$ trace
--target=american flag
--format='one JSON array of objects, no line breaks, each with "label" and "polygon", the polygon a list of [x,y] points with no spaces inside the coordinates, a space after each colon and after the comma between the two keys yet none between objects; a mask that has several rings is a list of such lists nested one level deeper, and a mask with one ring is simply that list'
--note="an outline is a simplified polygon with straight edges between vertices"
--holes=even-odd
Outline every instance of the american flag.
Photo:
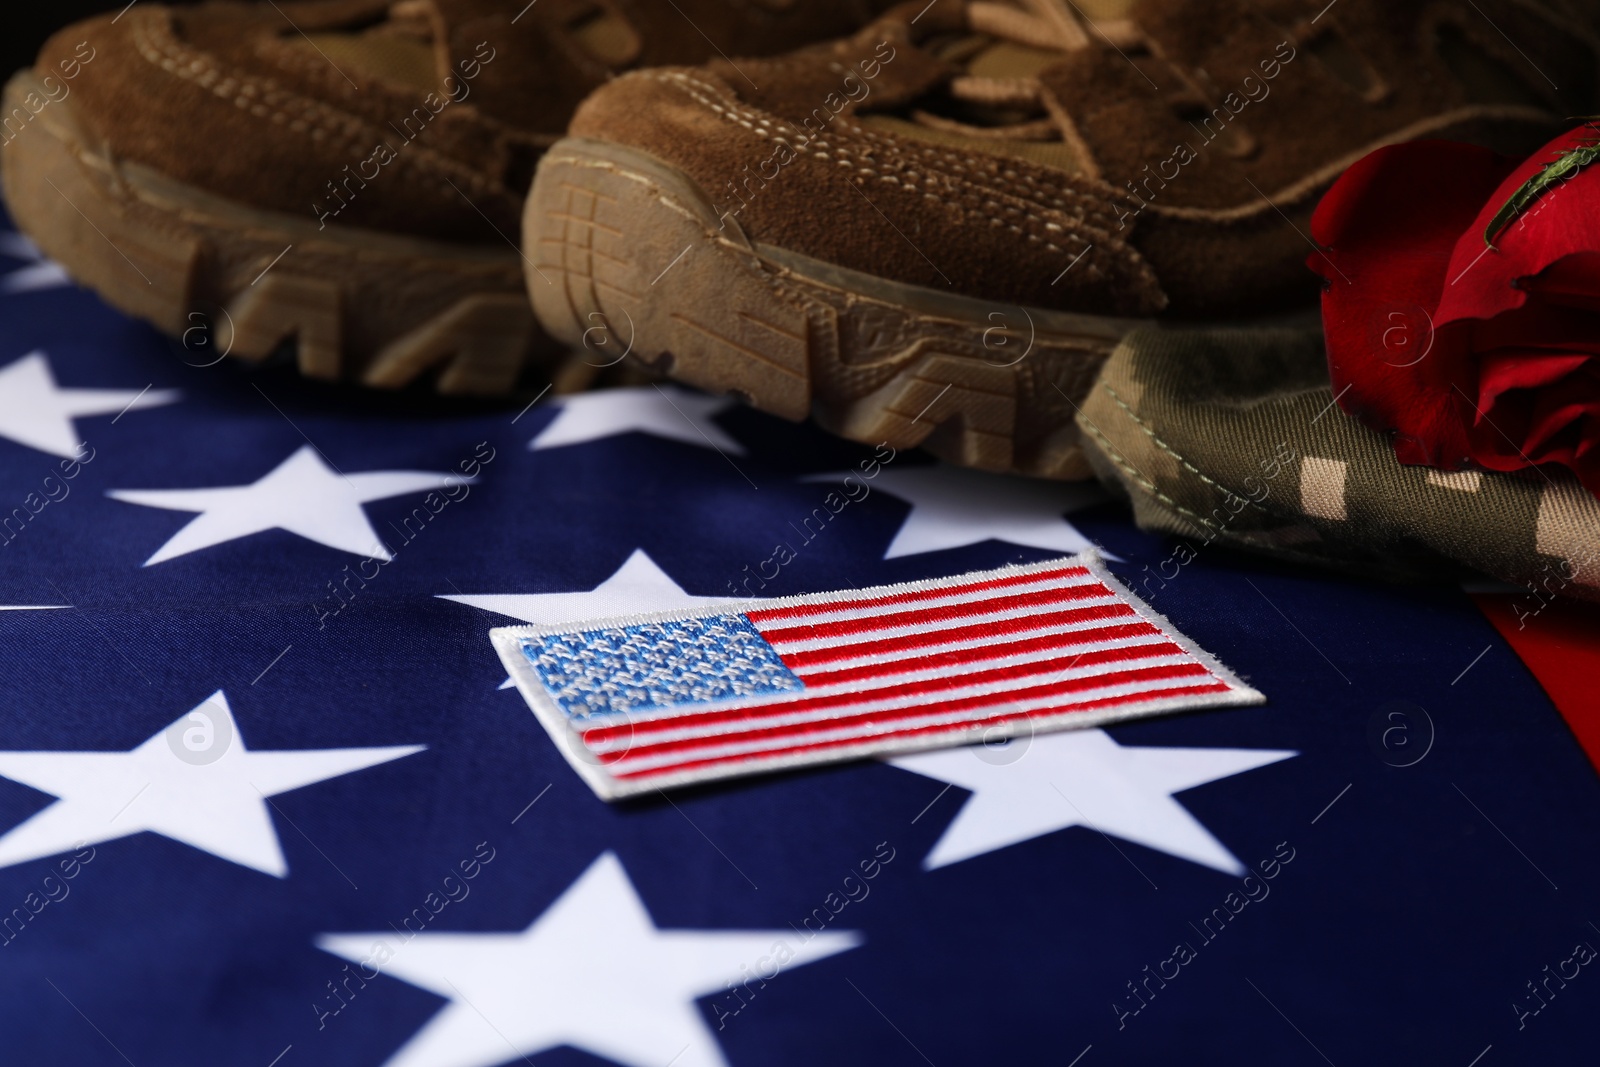
[{"label": "american flag", "polygon": [[981,740],[992,743],[1033,730],[1095,725],[1180,709],[1260,703],[1265,699],[1143,605],[1106,572],[1093,554],[919,582],[543,627],[507,627],[492,635],[513,679],[570,760],[602,797],[614,798],[661,788],[800,765]]},{"label": "american flag", "polygon": [[[1390,586],[1203,548],[1166,584],[1146,580],[1175,549],[1092,489],[943,468],[905,453],[770,582],[776,602],[728,601],[737,562],[766,557],[788,521],[815,508],[833,471],[859,469],[870,452],[714,397],[652,386],[441,412],[410,398],[328,390],[273,360],[250,367],[168,341],[77,287],[15,234],[0,228],[0,521],[0,898],[0,1063],[70,1067],[880,1067],[1230,1065],[1387,1064],[1497,1067],[1594,1062],[1600,875],[1600,841],[1600,779],[1540,682],[1569,696],[1570,720],[1600,748],[1595,699],[1600,634],[1560,598],[1521,627],[1505,592],[1499,632],[1459,588]],[[1090,543],[1152,604],[1126,607],[1162,632],[1180,630],[1272,697],[1270,704],[1143,719],[758,776],[607,804],[568,765],[589,748],[555,745],[506,678],[490,629],[524,622],[578,634],[622,613],[750,617],[830,591],[922,582],[1018,564],[1053,571]],[[984,641],[996,656],[1024,655],[1020,630]]]}]

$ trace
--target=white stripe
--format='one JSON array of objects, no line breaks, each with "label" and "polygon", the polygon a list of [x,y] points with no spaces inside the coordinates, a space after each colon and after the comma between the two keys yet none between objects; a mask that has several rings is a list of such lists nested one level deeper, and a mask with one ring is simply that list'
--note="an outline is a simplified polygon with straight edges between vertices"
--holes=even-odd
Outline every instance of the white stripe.
[{"label": "white stripe", "polygon": [[[699,723],[680,710],[685,719],[683,726],[637,737],[628,734],[617,739],[585,744],[593,751],[600,754],[627,749],[639,750],[678,740],[738,732],[771,726],[828,721],[850,715],[892,712],[929,704],[938,704],[975,697],[999,696],[1043,684],[1055,684],[1107,675],[1118,675],[1150,667],[1197,663],[1187,652],[1052,671],[1044,664],[1036,672],[975,685],[911,694],[875,697],[846,685],[821,687],[795,695],[800,699],[859,694],[861,699],[844,704],[754,718],[720,719]],[[696,712],[719,712],[745,707],[778,708],[790,701],[774,702],[769,699],[730,705],[697,706]],[[652,722],[676,716],[653,715],[632,717],[631,722]],[[626,722],[598,723],[595,728],[613,728]],[[1041,698],[1045,704],[1062,699],[1061,695]]]},{"label": "white stripe", "polygon": [[782,629],[810,625],[828,624],[903,612],[947,607],[990,600],[1004,600],[1034,593],[1064,588],[1102,584],[1093,574],[1085,573],[1081,575],[1062,576],[1006,587],[970,590],[906,602],[889,603],[882,600],[870,601],[822,613],[798,615],[794,617],[763,619],[757,623],[758,628]]},{"label": "white stripe", "polygon": [[[890,652],[871,654],[791,669],[802,678],[834,671],[920,658],[983,647],[1003,648],[1010,645],[1044,637],[1079,633],[1147,622],[1135,615],[1066,623],[1008,634],[1001,638],[987,636]],[[1161,640],[1172,641],[1170,634],[1158,633],[1095,641],[1091,640],[1058,647],[1055,652],[1063,656]]]},{"label": "white stripe", "polygon": [[[631,756],[606,766],[614,773],[629,773],[709,759],[739,757],[829,741],[860,737],[865,738],[924,727],[943,725],[971,726],[983,724],[972,709],[956,713],[932,711],[925,715],[866,725],[856,725],[802,735],[705,745],[654,755]],[[1015,703],[999,702],[993,707],[996,712],[1021,712],[1050,708],[1067,708],[1094,700],[1157,690],[1197,687],[1216,683],[1221,680],[1207,674],[1190,678],[1164,679],[1108,686],[1074,695],[1072,701],[1042,700]]]},{"label": "white stripe", "polygon": [[[801,640],[766,640],[779,652],[801,652],[922,634],[986,623],[995,623],[1100,606],[1123,605],[1127,603],[1116,595],[1088,598],[1068,603],[1025,607],[926,623],[881,629],[843,637],[835,636]],[[1127,618],[1135,619],[1136,615]]]}]

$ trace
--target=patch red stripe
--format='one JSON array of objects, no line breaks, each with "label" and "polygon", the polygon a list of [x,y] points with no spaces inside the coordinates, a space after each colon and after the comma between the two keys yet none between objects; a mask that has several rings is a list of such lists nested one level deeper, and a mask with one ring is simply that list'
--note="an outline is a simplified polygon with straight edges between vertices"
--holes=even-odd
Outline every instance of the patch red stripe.
[{"label": "patch red stripe", "polygon": [[1069,708],[1049,708],[1023,713],[1011,713],[958,723],[909,728],[866,738],[845,738],[799,745],[738,756],[701,759],[633,772],[613,766],[611,770],[617,778],[638,779],[684,772],[704,767],[724,766],[739,763],[757,763],[808,752],[859,744],[865,741],[880,742],[884,740],[971,730],[975,726],[988,726],[1023,719],[1057,715],[1064,711],[1079,713],[1125,704],[1198,694],[1225,692],[1230,688],[1226,683],[1219,682],[1206,686],[1182,687],[1109,697],[1074,705]]},{"label": "patch red stripe", "polygon": [[747,618],[757,624],[774,620],[799,618],[883,604],[912,603],[995,589],[1000,589],[1070,577],[1081,577],[1089,574],[1088,568],[1073,567],[1054,571],[1046,571],[963,585],[898,594],[882,597],[805,605],[747,613]]},{"label": "patch red stripe", "polygon": [[[1108,604],[1053,613],[947,629],[931,633],[920,633],[885,639],[795,652],[779,652],[780,657],[791,670],[798,671],[806,667],[869,655],[880,655],[963,641],[994,638],[1054,626],[1126,617],[1139,618],[1134,609],[1125,604]],[[1129,636],[1162,633],[1156,626],[1142,620],[1136,623],[1121,624],[1072,632],[1070,636],[1077,637],[1084,642],[1108,640]]]},{"label": "patch red stripe", "polygon": [[[948,690],[1069,670],[1047,662],[1013,666],[958,676],[926,679],[912,683],[891,684],[878,688],[806,697],[780,703],[765,703],[750,707],[703,711],[631,723],[593,727],[581,733],[586,744],[602,744],[619,738],[636,739],[678,730],[734,722],[758,723],[767,719],[807,711],[849,706],[886,698],[932,695]],[[999,687],[983,694],[944,702],[951,708],[979,706],[1001,694],[1007,697],[1037,691],[1041,696],[1051,692],[1051,682],[1020,688]],[[1110,649],[1073,658],[1074,667],[1090,667],[1105,662],[1121,662],[1120,649]],[[1104,675],[1087,679],[1091,686],[1108,684]],[[1207,673],[1202,664],[1183,665]],[[891,715],[900,709],[871,714]],[[1117,674],[1119,680],[1129,675]]]},{"label": "patch red stripe", "polygon": [[[1119,684],[1211,674],[1203,664],[1190,663],[1134,669],[1109,676],[1094,676],[989,692],[950,700],[933,700],[901,708],[859,713],[813,722],[763,727],[715,735],[633,745],[623,751],[598,754],[603,763],[616,763],[637,755],[676,751],[755,738],[797,736],[857,724],[890,723],[925,714],[928,707],[935,705],[942,711],[955,712],[1005,702],[1050,697]],[[780,715],[860,702],[864,696],[858,692],[744,709],[708,713],[697,716],[584,731],[583,741],[598,743],[618,737],[639,737],[681,728],[687,719],[695,725],[744,720],[754,723]],[[957,688],[993,677],[997,680],[1021,675],[1015,667],[960,679],[940,679],[882,691],[879,696],[935,694],[944,689]]]},{"label": "patch red stripe", "polygon": [[862,633],[979,615],[999,609],[1009,610],[1025,607],[1033,607],[1113,595],[1103,584],[1096,583],[1087,585],[1045,590],[1030,594],[998,596],[960,604],[880,615],[846,621],[769,629],[756,625],[764,638],[771,643],[847,637]]},{"label": "patch red stripe", "polygon": [[[997,658],[1085,643],[1077,633],[1052,635],[995,647],[976,647],[900,661],[892,664],[874,663],[846,669],[804,674],[803,679],[808,688],[888,676],[897,671],[921,670],[989,661]],[[1181,647],[1171,642],[1164,642],[1121,647],[1082,654],[1060,669],[1065,670],[1092,655],[1097,657],[1094,662],[1140,659],[1149,656],[1185,654]]]}]

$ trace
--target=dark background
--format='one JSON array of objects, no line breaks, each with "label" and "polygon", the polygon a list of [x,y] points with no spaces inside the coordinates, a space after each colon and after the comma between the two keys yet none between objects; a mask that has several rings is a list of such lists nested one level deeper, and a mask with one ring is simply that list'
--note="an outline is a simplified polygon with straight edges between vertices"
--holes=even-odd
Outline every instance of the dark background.
[{"label": "dark background", "polygon": [[[81,19],[104,12],[117,12],[127,5],[127,0],[56,0],[50,3],[14,5],[18,9],[0,16],[0,78],[8,77],[15,70],[31,64],[41,44],[56,30]],[[179,6],[196,0],[165,0],[167,6]],[[150,0],[137,0],[146,4]]]}]

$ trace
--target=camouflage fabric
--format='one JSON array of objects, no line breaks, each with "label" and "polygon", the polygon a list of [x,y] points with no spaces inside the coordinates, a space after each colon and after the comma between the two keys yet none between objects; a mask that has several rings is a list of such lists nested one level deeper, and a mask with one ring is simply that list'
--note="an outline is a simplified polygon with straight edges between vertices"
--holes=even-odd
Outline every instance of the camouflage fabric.
[{"label": "camouflage fabric", "polygon": [[1558,592],[1600,601],[1600,503],[1564,472],[1447,472],[1398,464],[1385,437],[1348,417],[1333,402],[1320,332],[1304,329],[1190,331],[1146,327],[1130,334],[1108,361],[1076,418],[1100,480],[1131,499],[1140,526],[1178,537],[1171,558],[1149,571],[1147,581],[1167,581],[1208,545],[1218,544],[1393,578],[1460,578],[1470,569],[1552,596]]}]

